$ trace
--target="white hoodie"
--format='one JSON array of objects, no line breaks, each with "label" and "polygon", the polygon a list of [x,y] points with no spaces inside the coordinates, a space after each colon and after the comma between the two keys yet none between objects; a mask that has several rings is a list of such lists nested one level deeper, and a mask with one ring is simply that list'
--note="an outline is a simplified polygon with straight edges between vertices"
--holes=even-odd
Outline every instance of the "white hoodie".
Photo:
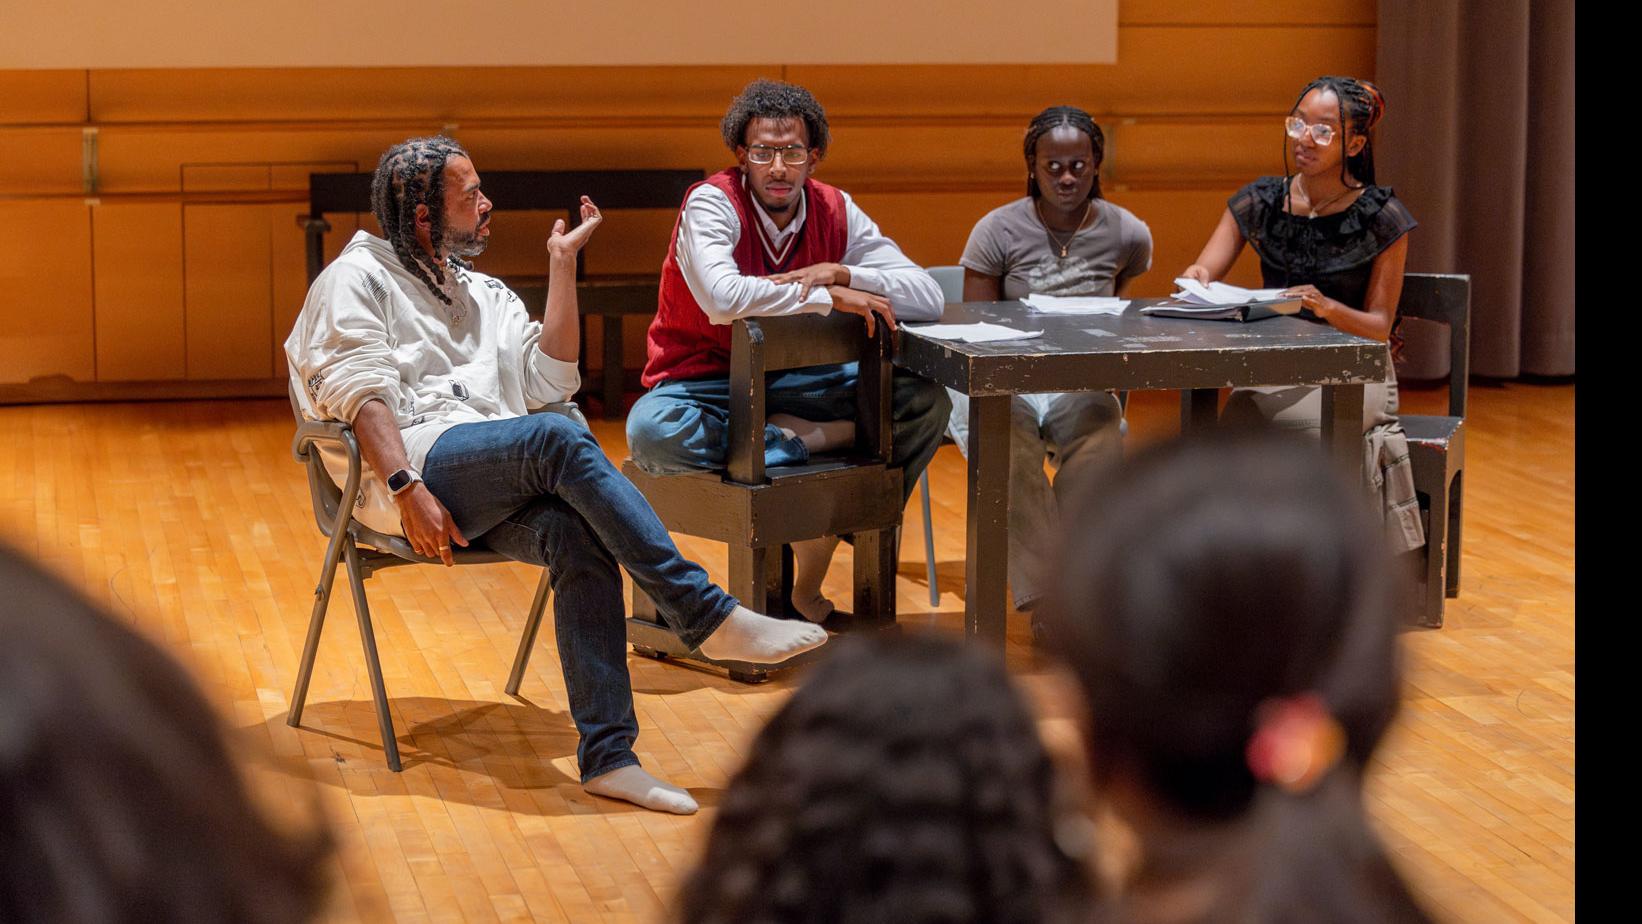
[{"label": "white hoodie", "polygon": [[[352,422],[367,400],[380,398],[395,415],[412,468],[422,470],[430,448],[444,431],[457,424],[517,417],[545,404],[568,400],[581,383],[575,363],[550,358],[537,347],[543,325],[529,319],[521,301],[498,279],[469,270],[447,269],[443,292],[453,301],[449,307],[436,299],[423,282],[406,270],[385,240],[360,230],[313,284],[285,346],[290,373],[307,417]],[[357,519],[378,532],[402,535],[398,510],[382,480],[366,464]],[[342,450],[322,446],[322,460],[340,485],[348,469]]]}]

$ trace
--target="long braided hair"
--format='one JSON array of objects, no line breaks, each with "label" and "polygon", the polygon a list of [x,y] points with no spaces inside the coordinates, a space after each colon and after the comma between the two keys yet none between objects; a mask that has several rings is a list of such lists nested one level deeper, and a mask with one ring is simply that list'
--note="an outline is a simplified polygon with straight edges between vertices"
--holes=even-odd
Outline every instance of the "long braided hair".
[{"label": "long braided hair", "polygon": [[1070,106],[1053,106],[1042,111],[1032,120],[1025,135],[1024,152],[1028,165],[1027,192],[1029,197],[1035,200],[1039,195],[1039,188],[1034,171],[1031,167],[1039,139],[1045,134],[1058,127],[1069,126],[1086,134],[1090,139],[1093,155],[1092,169],[1094,174],[1090,195],[1091,200],[1102,199],[1099,171],[1104,158],[1104,135],[1089,113],[1079,108]]},{"label": "long braided hair", "polygon": [[444,195],[444,169],[449,157],[469,155],[454,139],[441,135],[407,140],[388,149],[381,157],[372,180],[371,207],[384,235],[403,266],[425,284],[436,298],[448,305],[452,302],[440,289],[445,280],[445,267],[421,248],[415,234],[415,211],[418,204],[426,205],[429,213],[431,243],[435,254],[440,250],[446,229],[443,211]]},{"label": "long braided hair", "polygon": [[[1384,116],[1386,105],[1382,92],[1372,82],[1344,76],[1321,76],[1308,83],[1301,91],[1290,111],[1294,114],[1307,94],[1317,89],[1336,94],[1340,122],[1342,153],[1352,137],[1361,135],[1365,144],[1357,154],[1342,156],[1340,180],[1347,189],[1362,189],[1375,183],[1371,130]],[[1285,182],[1284,195],[1286,212],[1294,214],[1291,183]],[[1293,178],[1294,172],[1290,169],[1288,140],[1285,135],[1283,153],[1286,178]],[[1292,284],[1292,271],[1285,249],[1284,260],[1285,285]]]},{"label": "long braided hair", "polygon": [[[1310,82],[1300,93],[1290,113],[1295,113],[1306,95],[1316,89],[1335,93],[1339,109],[1339,120],[1343,130],[1340,141],[1343,149],[1351,138],[1359,135],[1365,138],[1364,146],[1357,154],[1343,157],[1341,164],[1341,181],[1347,188],[1362,188],[1375,183],[1375,174],[1371,131],[1385,114],[1385,100],[1379,89],[1372,82],[1344,76],[1321,76]],[[1289,145],[1286,139],[1283,147],[1284,153],[1285,175],[1292,175],[1288,162]]]}]

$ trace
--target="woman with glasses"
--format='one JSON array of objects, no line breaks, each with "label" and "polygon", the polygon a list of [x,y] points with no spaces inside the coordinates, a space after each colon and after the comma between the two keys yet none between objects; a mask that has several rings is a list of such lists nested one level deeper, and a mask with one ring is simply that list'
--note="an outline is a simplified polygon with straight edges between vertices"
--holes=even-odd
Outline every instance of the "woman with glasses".
[{"label": "woman with glasses", "polygon": [[[962,256],[965,301],[1013,300],[1033,294],[1061,296],[1112,296],[1121,294],[1129,281],[1150,268],[1152,239],[1147,225],[1127,210],[1102,198],[1099,180],[1104,144],[1103,133],[1087,112],[1067,105],[1045,109],[1029,124],[1024,143],[1027,195],[987,213],[973,228]],[[1043,591],[1045,562],[1051,557],[1057,506],[1087,489],[1100,469],[1121,458],[1121,405],[1111,392],[1025,394],[1012,400],[1011,475],[1008,568],[1015,607],[1029,611]],[[967,455],[968,398],[950,391],[953,407],[950,430],[961,451]],[[1057,469],[1052,488],[1044,470],[1045,458]]]},{"label": "woman with glasses", "polygon": [[[1348,77],[1324,76],[1307,84],[1285,122],[1284,175],[1262,177],[1236,191],[1197,261],[1181,273],[1205,284],[1223,278],[1248,243],[1259,256],[1264,287],[1281,288],[1302,302],[1300,317],[1329,324],[1348,333],[1391,343],[1394,356],[1401,345],[1394,331],[1407,251],[1407,234],[1417,223],[1389,186],[1376,186],[1371,131],[1385,114],[1385,98],[1372,83]],[[1425,542],[1407,461],[1406,440],[1397,423],[1397,394],[1393,370],[1388,368],[1386,381],[1365,387],[1364,427],[1380,465],[1387,520],[1397,548],[1410,551]],[[1266,423],[1297,430],[1320,430],[1321,389],[1306,386],[1234,390],[1221,419],[1231,423]]]}]

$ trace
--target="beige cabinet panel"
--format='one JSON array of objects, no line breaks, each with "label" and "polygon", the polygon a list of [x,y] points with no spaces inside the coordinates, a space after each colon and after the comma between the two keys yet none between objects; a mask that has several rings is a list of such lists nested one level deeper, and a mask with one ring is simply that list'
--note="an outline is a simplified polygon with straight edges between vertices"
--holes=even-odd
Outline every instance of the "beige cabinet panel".
[{"label": "beige cabinet panel", "polygon": [[182,206],[176,203],[148,203],[140,204],[104,204],[92,209],[95,279],[97,378],[101,382],[179,380],[185,378],[186,360],[185,351]]}]

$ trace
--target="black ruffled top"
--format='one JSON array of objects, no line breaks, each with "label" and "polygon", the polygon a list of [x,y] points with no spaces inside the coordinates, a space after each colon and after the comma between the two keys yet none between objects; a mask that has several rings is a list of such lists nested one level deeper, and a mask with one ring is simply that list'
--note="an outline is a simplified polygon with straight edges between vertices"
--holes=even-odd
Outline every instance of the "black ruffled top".
[{"label": "black ruffled top", "polygon": [[[1228,201],[1228,207],[1242,233],[1260,258],[1264,288],[1314,284],[1323,294],[1353,308],[1362,309],[1368,290],[1374,258],[1418,224],[1388,186],[1368,186],[1349,207],[1338,213],[1312,218],[1289,214],[1283,209],[1288,180],[1277,175],[1257,179],[1238,190]],[[1309,311],[1301,310],[1304,317],[1316,319]]]}]

